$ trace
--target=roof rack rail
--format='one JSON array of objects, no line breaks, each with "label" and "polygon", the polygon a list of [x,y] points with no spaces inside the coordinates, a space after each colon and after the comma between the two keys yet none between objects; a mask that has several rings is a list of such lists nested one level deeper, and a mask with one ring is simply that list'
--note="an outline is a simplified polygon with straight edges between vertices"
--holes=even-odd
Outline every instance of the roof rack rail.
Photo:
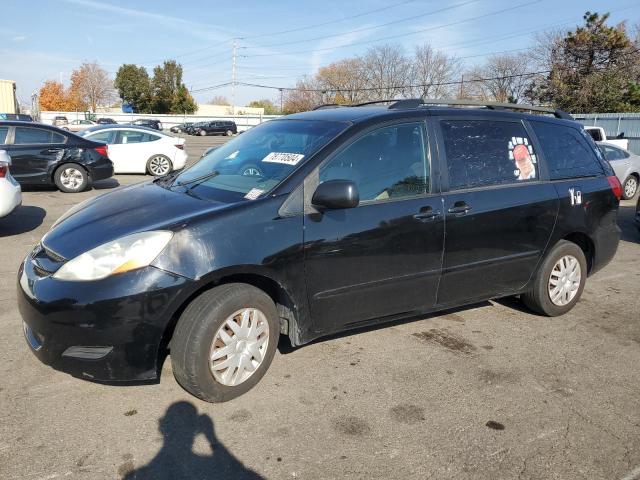
[{"label": "roof rack rail", "polygon": [[322,104],[317,106],[313,108],[314,111],[317,110],[325,109],[343,107],[348,106],[350,105],[344,105],[333,103],[329,103],[325,104]]},{"label": "roof rack rail", "polygon": [[352,104],[348,106],[356,107],[372,105],[383,103],[388,103],[392,102],[396,103],[404,100],[401,99],[383,99],[379,100],[376,100],[364,102],[356,104]]},{"label": "roof rack rail", "polygon": [[496,102],[488,102],[476,100],[446,99],[410,99],[403,100],[391,105],[388,109],[415,108],[422,105],[465,106],[472,106],[483,107],[494,110],[498,109],[505,110],[516,110],[547,113],[552,114],[557,118],[573,120],[573,117],[568,113],[562,110],[546,107],[523,104],[504,103]]}]

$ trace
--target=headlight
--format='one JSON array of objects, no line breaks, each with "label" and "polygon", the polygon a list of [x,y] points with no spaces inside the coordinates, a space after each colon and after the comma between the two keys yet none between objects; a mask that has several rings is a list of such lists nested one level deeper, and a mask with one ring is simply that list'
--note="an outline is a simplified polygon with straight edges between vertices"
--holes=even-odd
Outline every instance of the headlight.
[{"label": "headlight", "polygon": [[152,231],[129,235],[107,243],[82,254],[66,263],[52,276],[57,279],[71,281],[86,281],[102,279],[114,274],[122,273],[147,266],[161,253],[173,236],[171,231]]}]

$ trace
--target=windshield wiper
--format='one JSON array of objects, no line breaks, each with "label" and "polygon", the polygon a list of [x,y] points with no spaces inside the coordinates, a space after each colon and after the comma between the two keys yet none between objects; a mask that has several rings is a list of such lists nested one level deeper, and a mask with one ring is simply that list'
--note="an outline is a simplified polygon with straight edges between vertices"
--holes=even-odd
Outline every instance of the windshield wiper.
[{"label": "windshield wiper", "polygon": [[221,173],[216,170],[208,173],[204,175],[187,180],[176,183],[175,186],[183,186],[190,185],[194,186],[202,182],[215,177]]}]

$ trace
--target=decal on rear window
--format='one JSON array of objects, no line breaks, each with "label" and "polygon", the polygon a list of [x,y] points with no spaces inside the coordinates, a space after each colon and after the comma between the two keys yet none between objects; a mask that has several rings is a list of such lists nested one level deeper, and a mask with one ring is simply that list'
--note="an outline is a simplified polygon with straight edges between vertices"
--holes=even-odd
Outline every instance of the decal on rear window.
[{"label": "decal on rear window", "polygon": [[278,152],[272,152],[262,159],[262,162],[279,163],[293,166],[300,162],[305,155],[301,154],[294,153]]},{"label": "decal on rear window", "polygon": [[523,137],[512,137],[508,144],[509,152],[509,158],[514,161],[515,165],[514,176],[519,180],[528,180],[536,178],[536,167],[537,159],[532,146],[527,138]]}]

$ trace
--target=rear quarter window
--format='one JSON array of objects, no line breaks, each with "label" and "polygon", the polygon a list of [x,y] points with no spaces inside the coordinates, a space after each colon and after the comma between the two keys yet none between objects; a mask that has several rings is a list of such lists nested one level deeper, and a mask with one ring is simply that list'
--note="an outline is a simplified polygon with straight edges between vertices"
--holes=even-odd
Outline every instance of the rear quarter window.
[{"label": "rear quarter window", "polygon": [[7,135],[8,135],[8,127],[0,127],[0,144],[5,144]]},{"label": "rear quarter window", "polygon": [[602,175],[603,171],[595,151],[583,136],[577,129],[560,124],[532,121],[531,124],[542,148],[549,170],[551,180],[579,177]]}]

